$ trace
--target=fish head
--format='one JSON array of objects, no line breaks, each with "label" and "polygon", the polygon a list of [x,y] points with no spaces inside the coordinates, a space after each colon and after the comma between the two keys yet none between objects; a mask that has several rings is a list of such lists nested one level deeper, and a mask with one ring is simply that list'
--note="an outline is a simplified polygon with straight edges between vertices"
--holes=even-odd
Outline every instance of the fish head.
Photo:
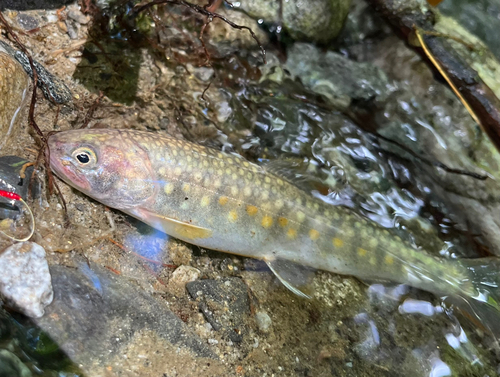
[{"label": "fish head", "polygon": [[48,142],[51,169],[64,181],[75,188],[98,201],[110,207],[122,210],[126,210],[143,205],[146,202],[153,200],[158,190],[158,185],[147,152],[138,145],[134,140],[123,137],[119,130],[108,130],[102,129],[90,130],[86,129],[60,132],[50,136]]}]

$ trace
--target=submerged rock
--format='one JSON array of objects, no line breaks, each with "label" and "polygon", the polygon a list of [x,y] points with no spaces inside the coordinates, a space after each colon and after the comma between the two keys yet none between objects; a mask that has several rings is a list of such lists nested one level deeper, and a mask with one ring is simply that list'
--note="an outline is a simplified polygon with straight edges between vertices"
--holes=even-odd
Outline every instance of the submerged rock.
[{"label": "submerged rock", "polygon": [[23,363],[16,355],[7,350],[3,349],[4,350],[0,350],[0,377],[31,377],[32,375],[31,371]]},{"label": "submerged rock", "polygon": [[[35,322],[50,335],[73,361],[81,365],[87,375],[98,375],[107,374],[106,367],[112,365],[113,375],[127,374],[131,364],[135,365],[137,375],[162,375],[153,373],[150,368],[161,366],[165,374],[172,375],[166,365],[177,358],[207,358],[207,364],[214,363],[215,355],[166,305],[148,294],[122,276],[113,273],[92,263],[82,262],[78,269],[61,266],[51,266],[54,290],[54,301],[46,310],[46,315]],[[159,358],[164,361],[145,363],[145,360]],[[178,376],[190,375],[182,373]]]},{"label": "submerged rock", "polygon": [[186,287],[190,295],[199,302],[199,307],[206,319],[216,331],[221,330],[226,333],[230,340],[234,342],[241,342],[242,338],[243,322],[244,315],[248,313],[249,309],[248,289],[244,282],[238,278],[230,278],[222,280],[210,280],[210,279],[194,281],[187,284]]},{"label": "submerged rock", "polygon": [[385,73],[374,65],[366,63],[359,63],[349,59],[336,52],[329,51],[325,53],[313,45],[304,43],[295,43],[288,51],[288,59],[285,66],[293,76],[300,78],[303,84],[312,91],[325,97],[333,105],[342,109],[347,108],[353,101],[365,103],[372,101],[380,102],[385,100],[391,92],[391,87]]},{"label": "submerged rock", "polygon": [[26,102],[26,97],[29,87],[29,79],[21,65],[3,49],[0,44],[0,135],[0,149],[4,147],[6,143],[10,140],[15,133],[19,125],[19,115]]},{"label": "submerged rock", "polygon": [[0,272],[0,293],[6,301],[9,306],[12,306],[27,316],[37,318],[43,316],[45,307],[51,303],[53,298],[51,279],[47,262],[45,258],[45,250],[37,244],[32,242],[25,242],[15,244],[9,247],[0,254]]},{"label": "submerged rock", "polygon": [[338,35],[343,25],[349,10],[351,0],[310,0],[306,2],[301,0],[295,0],[281,1],[275,0],[271,1],[267,0],[244,0],[239,2],[239,8],[254,18],[261,19],[267,23],[278,23],[282,25],[295,40],[307,40],[322,43],[327,43]]}]

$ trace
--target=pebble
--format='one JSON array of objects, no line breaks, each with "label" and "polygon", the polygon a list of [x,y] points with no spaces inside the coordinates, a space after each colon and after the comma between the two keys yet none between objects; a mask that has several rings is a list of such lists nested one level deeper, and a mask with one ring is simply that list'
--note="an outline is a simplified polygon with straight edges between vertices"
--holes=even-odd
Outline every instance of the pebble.
[{"label": "pebble", "polygon": [[0,254],[0,285],[0,295],[4,298],[6,303],[19,311],[29,317],[39,318],[43,316],[45,307],[51,303],[53,298],[53,293],[51,281],[51,277],[46,259],[46,254],[44,249],[38,244],[31,242],[24,242],[11,245]]},{"label": "pebble", "polygon": [[186,284],[197,280],[200,274],[200,270],[190,266],[181,265],[172,274],[170,281],[170,283],[176,284],[176,285],[185,287]]},{"label": "pebble", "polygon": [[260,311],[255,314],[256,323],[260,331],[264,333],[268,333],[270,330],[272,325],[272,321],[270,317],[267,313],[263,311]]}]

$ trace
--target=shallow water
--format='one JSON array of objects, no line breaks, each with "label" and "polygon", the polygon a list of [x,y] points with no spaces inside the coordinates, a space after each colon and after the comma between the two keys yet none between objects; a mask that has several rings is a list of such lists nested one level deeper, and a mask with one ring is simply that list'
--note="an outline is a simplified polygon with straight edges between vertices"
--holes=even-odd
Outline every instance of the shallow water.
[{"label": "shallow water", "polygon": [[[344,57],[369,64],[368,68],[353,63],[346,81],[340,87],[327,69],[338,60],[311,45],[266,45],[268,64],[262,67],[260,52],[252,40],[234,42],[234,35],[215,22],[206,37],[213,67],[197,67],[206,58],[197,36],[202,22],[178,8],[161,20],[170,27],[159,31],[146,17],[136,29],[117,17],[91,27],[104,42],[98,46],[89,42],[81,54],[78,50],[63,54],[52,64],[53,73],[75,79],[70,88],[79,96],[73,105],[63,107],[54,127],[55,108],[39,100],[38,121],[47,130],[65,130],[79,126],[99,89],[107,96],[97,108],[89,125],[163,132],[240,155],[296,179],[296,183],[331,205],[345,205],[430,253],[446,258],[482,256],[495,253],[494,237],[489,238],[472,212],[466,213],[460,203],[460,186],[474,185],[480,194],[497,188],[460,176],[448,174],[415,158],[415,154],[458,168],[488,173],[499,159],[485,138],[476,143],[477,128],[453,94],[435,78],[427,65],[392,34],[372,13],[357,2],[355,16],[373,21],[369,34],[352,18],[339,44]],[[426,376],[497,375],[498,345],[482,325],[430,294],[406,286],[367,282],[317,271],[312,283],[312,300],[301,299],[286,290],[260,262],[190,246],[162,234],[129,217],[107,208],[60,183],[68,208],[69,226],[64,225],[64,213],[56,198],[43,193],[39,201],[32,203],[38,228],[34,240],[46,248],[57,297],[46,316],[34,324],[19,316],[4,313],[1,349],[13,351],[34,374],[61,376],[80,375],[77,366],[87,375],[164,375],[326,376]],[[72,41],[54,24],[42,30],[42,39],[54,34],[51,45],[39,47],[46,54]],[[25,128],[18,141],[4,151],[33,159],[20,145],[34,145]],[[318,55],[307,70],[299,68],[313,52]],[[114,61],[121,46],[127,45],[126,59]],[[399,147],[378,137],[378,133],[405,146]],[[123,250],[107,240],[108,236],[124,246]],[[174,271],[177,266],[189,267],[182,274]],[[36,39],[26,41],[35,52]],[[44,12],[28,13],[34,17],[44,17]],[[79,31],[83,36],[87,26],[79,25]],[[207,286],[187,285],[207,281]],[[69,365],[64,353],[76,363]],[[491,208],[497,203],[492,193]]]}]

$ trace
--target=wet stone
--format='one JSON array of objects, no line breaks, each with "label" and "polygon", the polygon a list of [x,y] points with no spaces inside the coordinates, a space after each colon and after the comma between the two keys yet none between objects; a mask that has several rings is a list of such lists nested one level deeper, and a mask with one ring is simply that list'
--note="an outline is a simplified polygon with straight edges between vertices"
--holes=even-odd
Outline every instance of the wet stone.
[{"label": "wet stone", "polygon": [[221,280],[213,280],[209,279],[196,281],[188,283],[186,287],[191,297],[199,302],[199,307],[206,319],[216,331],[221,331],[226,334],[231,341],[236,342],[242,342],[244,331],[243,319],[249,312],[249,306],[248,289],[244,282],[239,278],[230,278]]},{"label": "wet stone", "polygon": [[43,316],[45,307],[52,302],[53,296],[50,273],[46,259],[45,250],[40,246],[31,242],[23,242],[10,246],[0,254],[0,285],[0,293],[8,305],[13,307],[28,316],[37,318]]},{"label": "wet stone", "polygon": [[[41,89],[45,97],[52,102],[59,104],[69,103],[72,99],[72,94],[70,90],[63,81],[58,78],[51,73],[42,65],[35,60],[33,60],[33,65],[37,73],[38,85]],[[0,41],[0,51],[4,50],[18,61],[31,78],[33,78],[33,72],[28,57],[24,52],[14,49],[4,42]]]},{"label": "wet stone", "polygon": [[285,66],[293,76],[298,77],[306,87],[314,92],[323,96],[333,105],[342,108],[347,108],[353,102],[365,104],[372,102],[383,102],[392,91],[385,73],[374,65],[367,63],[360,63],[350,60],[338,53],[330,51],[325,53],[313,45],[304,43],[295,43],[288,51],[288,59]]},{"label": "wet stone", "polygon": [[[73,361],[81,364],[86,375],[96,375],[103,365],[113,365],[113,374],[118,375],[125,372],[122,356],[132,349],[141,349],[141,353],[145,358],[161,356],[170,359],[175,357],[174,352],[188,353],[197,358],[214,358],[212,351],[174,314],[162,303],[123,277],[92,263],[89,265],[83,260],[77,269],[63,266],[51,266],[54,290],[54,301],[46,310],[46,315],[35,322],[50,336]],[[138,357],[135,353],[130,353],[127,358]],[[150,334],[145,338],[141,336],[145,333]],[[153,354],[149,355],[146,350],[150,350]],[[145,344],[146,340],[152,344]]]},{"label": "wet stone", "polygon": [[31,371],[22,362],[19,358],[8,350],[2,349],[0,352],[0,377],[31,377],[32,375]]}]

